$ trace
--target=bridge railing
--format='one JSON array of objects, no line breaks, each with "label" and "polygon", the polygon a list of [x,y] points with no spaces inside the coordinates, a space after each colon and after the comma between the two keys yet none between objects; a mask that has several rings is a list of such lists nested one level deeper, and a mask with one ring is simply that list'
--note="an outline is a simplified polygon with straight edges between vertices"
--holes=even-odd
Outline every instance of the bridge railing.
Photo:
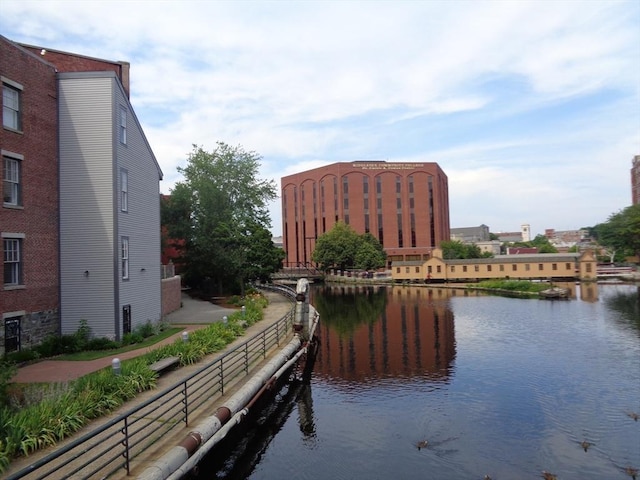
[{"label": "bridge railing", "polygon": [[293,310],[275,323],[223,355],[202,367],[183,380],[155,395],[141,404],[118,416],[8,477],[7,480],[28,479],[38,479],[83,478],[87,479],[125,476],[130,474],[140,454],[158,448],[157,441],[168,435],[178,434],[182,426],[189,426],[191,420],[213,408],[221,395],[228,389],[250,373],[252,366],[265,358],[270,351],[283,343],[291,332],[294,318]]}]

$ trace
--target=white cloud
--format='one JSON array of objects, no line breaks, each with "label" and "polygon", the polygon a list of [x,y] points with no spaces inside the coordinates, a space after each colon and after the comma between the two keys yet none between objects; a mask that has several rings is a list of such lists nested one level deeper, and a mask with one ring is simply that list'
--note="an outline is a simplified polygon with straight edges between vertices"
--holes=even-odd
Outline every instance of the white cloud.
[{"label": "white cloud", "polygon": [[[630,202],[629,170],[632,156],[640,152],[640,31],[640,3],[633,1],[562,1],[298,2],[105,1],[3,0],[0,30],[12,40],[98,57],[131,62],[132,102],[165,175],[161,190],[168,191],[179,177],[175,168],[183,164],[194,143],[211,149],[217,140],[258,152],[264,157],[261,173],[278,181],[281,176],[332,162],[374,158],[395,161],[437,161],[449,176],[452,226],[486,224],[513,231],[522,223],[531,223],[533,230],[576,228],[599,222]],[[279,201],[273,206],[274,232],[280,231]]]}]

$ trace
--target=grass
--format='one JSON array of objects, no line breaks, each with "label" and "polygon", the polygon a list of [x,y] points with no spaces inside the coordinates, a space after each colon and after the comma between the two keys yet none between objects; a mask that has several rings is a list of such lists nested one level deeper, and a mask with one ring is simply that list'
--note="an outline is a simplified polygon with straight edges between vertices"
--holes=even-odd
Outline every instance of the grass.
[{"label": "grass", "polygon": [[472,287],[499,290],[505,290],[513,292],[536,293],[548,289],[551,285],[546,282],[533,282],[525,280],[486,280],[475,284],[470,284],[467,286]]},{"label": "grass", "polygon": [[147,338],[142,342],[133,344],[110,350],[102,350],[84,351],[76,353],[57,356],[55,360],[82,361],[88,361],[115,355],[134,350],[145,348],[155,344],[183,330],[183,328],[171,327],[157,334]]}]

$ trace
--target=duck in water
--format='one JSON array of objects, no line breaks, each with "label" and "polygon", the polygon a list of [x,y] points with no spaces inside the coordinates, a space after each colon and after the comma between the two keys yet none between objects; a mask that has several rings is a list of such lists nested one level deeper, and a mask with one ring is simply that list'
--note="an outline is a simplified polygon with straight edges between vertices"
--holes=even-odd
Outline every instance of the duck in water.
[{"label": "duck in water", "polygon": [[627,415],[635,421],[639,421],[638,420],[640,417],[640,415],[634,412],[628,412]]},{"label": "duck in water", "polygon": [[428,441],[426,440],[420,440],[416,445],[419,451],[420,450],[423,448],[426,448],[428,445]]},{"label": "duck in water", "polygon": [[629,467],[631,466],[627,467],[626,466],[625,473],[628,475],[633,479],[631,480],[636,480],[639,471],[637,468]]},{"label": "duck in water", "polygon": [[557,480],[557,476],[556,475],[546,471],[543,471],[542,474],[542,478],[545,480]]},{"label": "duck in water", "polygon": [[581,447],[583,448],[586,453],[588,449],[588,448],[594,444],[585,440],[580,443]]}]

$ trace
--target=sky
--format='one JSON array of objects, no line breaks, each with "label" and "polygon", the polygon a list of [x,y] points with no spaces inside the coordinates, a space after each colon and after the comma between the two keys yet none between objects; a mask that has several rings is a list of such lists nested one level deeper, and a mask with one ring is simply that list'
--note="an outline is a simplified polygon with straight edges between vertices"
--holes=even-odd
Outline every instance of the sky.
[{"label": "sky", "polygon": [[[2,0],[0,4],[0,33],[13,41],[131,64],[131,103],[164,174],[160,192],[170,193],[195,144],[211,152],[219,141],[261,155],[259,179],[274,181],[279,191],[282,177],[339,161],[437,162],[448,177],[451,228],[488,225],[493,232],[519,231],[522,224],[530,224],[533,237],[548,228],[571,230],[597,225],[631,204],[630,171],[634,155],[640,155],[640,1],[517,1],[207,1],[106,1]],[[283,234],[280,199],[270,204],[273,235]]]}]

